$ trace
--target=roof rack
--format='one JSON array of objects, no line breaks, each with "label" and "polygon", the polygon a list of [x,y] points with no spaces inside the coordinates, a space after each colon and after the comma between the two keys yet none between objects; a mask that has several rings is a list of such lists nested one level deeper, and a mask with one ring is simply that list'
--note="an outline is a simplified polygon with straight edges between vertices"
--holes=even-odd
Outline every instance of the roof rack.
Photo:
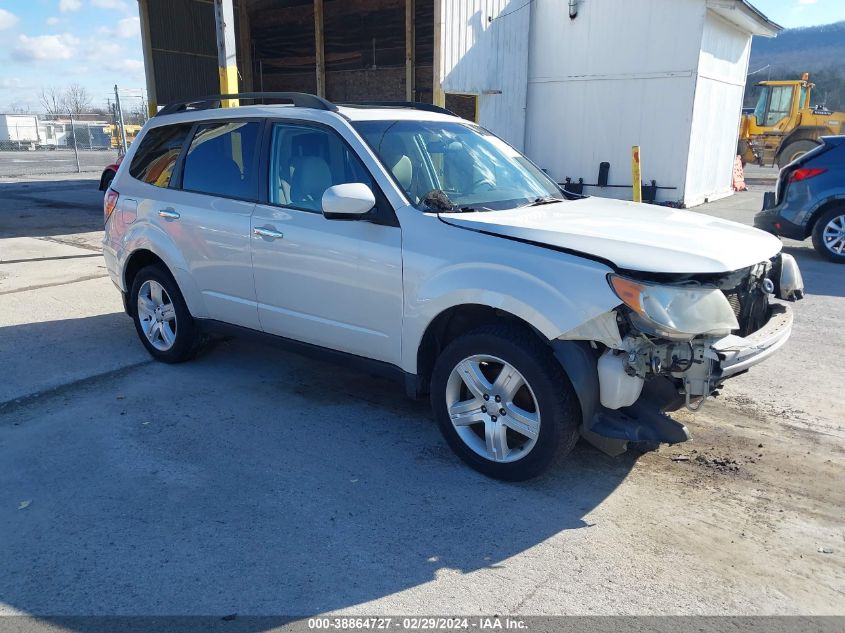
[{"label": "roof rack", "polygon": [[338,105],[357,108],[372,107],[404,108],[446,114],[452,116],[458,116],[453,112],[443,107],[427,103],[406,101],[360,101],[356,102],[344,103]]},{"label": "roof rack", "polygon": [[249,100],[263,100],[267,99],[288,101],[295,107],[309,108],[330,111],[336,111],[337,107],[327,100],[311,94],[294,92],[250,92],[207,96],[170,103],[157,113],[156,116],[167,115],[190,110],[198,110],[213,109],[221,107],[221,101],[228,100],[242,99]]}]

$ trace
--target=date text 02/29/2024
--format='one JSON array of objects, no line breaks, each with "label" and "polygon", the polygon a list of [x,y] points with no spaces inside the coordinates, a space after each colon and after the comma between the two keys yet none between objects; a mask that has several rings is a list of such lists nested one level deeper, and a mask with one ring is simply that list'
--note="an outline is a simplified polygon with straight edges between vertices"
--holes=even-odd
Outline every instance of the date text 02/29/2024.
[{"label": "date text 02/29/2024", "polygon": [[397,629],[409,631],[438,630],[523,630],[527,629],[527,623],[519,618],[501,617],[497,616],[489,617],[407,617],[403,618],[383,617],[364,617],[349,616],[345,617],[323,617],[309,618],[307,627],[311,630],[393,630]]}]

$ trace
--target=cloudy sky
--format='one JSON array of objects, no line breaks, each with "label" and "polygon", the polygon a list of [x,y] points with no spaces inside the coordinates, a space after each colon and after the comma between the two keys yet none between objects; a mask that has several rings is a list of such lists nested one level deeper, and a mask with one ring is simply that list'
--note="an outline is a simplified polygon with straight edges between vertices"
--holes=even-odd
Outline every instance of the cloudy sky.
[{"label": "cloudy sky", "polygon": [[[86,88],[96,105],[103,105],[116,83],[129,94],[138,95],[145,85],[136,0],[0,0],[0,112],[18,104],[40,112],[38,94],[41,88],[51,86],[61,89],[71,83],[78,83]],[[751,0],[755,5],[772,19],[785,27],[815,25],[845,20],[845,0]]]},{"label": "cloudy sky", "polygon": [[[95,105],[104,105],[115,83],[137,95],[145,87],[137,4],[136,0],[0,0],[0,112],[15,104],[27,105],[35,111],[42,110],[37,97],[41,88],[51,86],[62,89],[70,83],[78,83],[87,89]],[[127,91],[127,107],[131,100]]]}]

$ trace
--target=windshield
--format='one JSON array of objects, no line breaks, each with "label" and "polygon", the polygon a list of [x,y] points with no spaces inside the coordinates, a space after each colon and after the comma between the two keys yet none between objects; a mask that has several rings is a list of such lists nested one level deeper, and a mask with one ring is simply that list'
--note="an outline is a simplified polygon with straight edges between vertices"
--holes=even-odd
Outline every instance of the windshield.
[{"label": "windshield", "polygon": [[383,164],[416,207],[428,211],[467,211],[504,209],[565,199],[559,187],[530,161],[497,137],[480,127],[469,123],[430,121],[367,121],[354,123],[356,129],[373,149]]},{"label": "windshield", "polygon": [[765,125],[766,111],[767,110],[770,87],[764,86],[759,89],[757,103],[754,112],[757,126],[761,127]]}]

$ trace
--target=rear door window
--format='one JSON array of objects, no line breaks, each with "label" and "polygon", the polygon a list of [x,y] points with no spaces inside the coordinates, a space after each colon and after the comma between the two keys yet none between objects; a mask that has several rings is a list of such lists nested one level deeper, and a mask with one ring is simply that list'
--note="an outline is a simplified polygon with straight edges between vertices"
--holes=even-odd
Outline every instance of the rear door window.
[{"label": "rear door window", "polygon": [[147,131],[133,157],[129,172],[132,177],[146,183],[165,188],[169,185],[171,176],[184,143],[192,128],[191,124],[181,124],[154,128]]},{"label": "rear door window", "polygon": [[253,200],[257,199],[257,152],[260,124],[254,121],[226,121],[199,126],[186,155],[182,178],[182,190],[240,199]]}]

